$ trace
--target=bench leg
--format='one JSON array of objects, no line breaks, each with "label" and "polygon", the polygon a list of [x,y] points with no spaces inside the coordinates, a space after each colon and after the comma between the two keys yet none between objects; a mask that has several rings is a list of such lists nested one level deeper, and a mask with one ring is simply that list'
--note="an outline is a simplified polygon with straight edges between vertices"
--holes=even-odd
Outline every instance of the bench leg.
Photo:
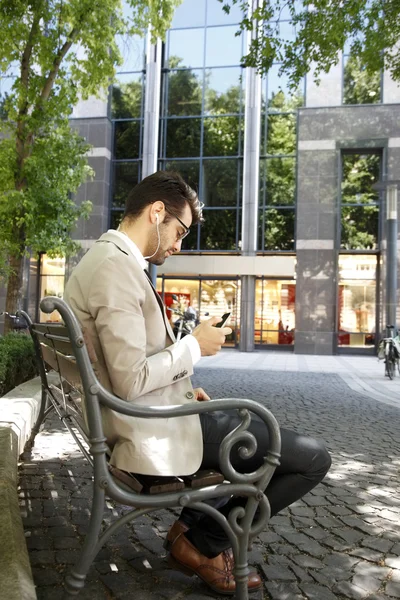
[{"label": "bench leg", "polygon": [[75,566],[65,579],[66,597],[76,596],[84,586],[87,574],[92,563],[100,549],[98,542],[103,518],[105,499],[105,492],[94,481],[94,494],[88,532],[86,536],[80,556]]},{"label": "bench leg", "polygon": [[240,537],[238,539],[238,549],[237,556],[234,549],[235,569],[234,573],[235,577],[236,589],[234,598],[237,600],[248,600],[248,581],[249,569],[248,562],[247,539]]},{"label": "bench leg", "polygon": [[34,425],[32,429],[31,434],[29,439],[26,443],[24,448],[24,452],[30,452],[34,445],[36,436],[39,432],[41,426],[45,417],[46,410],[48,401],[47,395],[47,391],[44,389],[42,389],[41,401],[38,416]]}]

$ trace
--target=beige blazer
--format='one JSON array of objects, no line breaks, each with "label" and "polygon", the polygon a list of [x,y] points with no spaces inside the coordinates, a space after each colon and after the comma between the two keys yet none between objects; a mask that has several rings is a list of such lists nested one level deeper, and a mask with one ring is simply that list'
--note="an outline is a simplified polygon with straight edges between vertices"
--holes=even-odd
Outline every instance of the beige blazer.
[{"label": "beige blazer", "polygon": [[[192,357],[189,348],[184,344],[176,342],[165,312],[157,300],[156,292],[139,263],[123,239],[109,231],[101,237],[85,255],[73,271],[67,283],[64,297],[83,327],[90,333],[98,359],[98,376],[103,386],[127,402],[148,406],[166,406],[181,405],[195,401],[190,377],[193,373]],[[200,467],[203,449],[201,425],[197,415],[165,419],[143,419],[123,415],[103,407],[103,421],[105,434],[112,449],[111,463],[121,469],[135,473],[166,476],[192,474]]]}]

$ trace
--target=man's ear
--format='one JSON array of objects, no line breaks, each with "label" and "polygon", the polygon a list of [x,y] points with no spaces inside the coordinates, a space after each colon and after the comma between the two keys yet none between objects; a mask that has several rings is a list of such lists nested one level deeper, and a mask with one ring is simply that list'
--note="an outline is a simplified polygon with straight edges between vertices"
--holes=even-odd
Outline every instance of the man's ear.
[{"label": "man's ear", "polygon": [[[152,223],[156,223],[156,222],[160,223],[164,220],[165,214],[165,207],[163,202],[161,201],[157,201],[150,205],[150,211],[149,216],[150,220]],[[157,222],[157,218],[158,216],[158,220]]]}]

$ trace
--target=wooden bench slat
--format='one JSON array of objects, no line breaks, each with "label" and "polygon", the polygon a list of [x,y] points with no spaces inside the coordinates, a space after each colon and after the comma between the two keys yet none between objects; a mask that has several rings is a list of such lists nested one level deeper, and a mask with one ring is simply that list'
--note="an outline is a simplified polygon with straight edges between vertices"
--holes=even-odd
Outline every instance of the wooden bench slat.
[{"label": "wooden bench slat", "polygon": [[44,361],[53,369],[56,371],[71,384],[75,387],[82,385],[78,368],[74,358],[65,356],[52,348],[48,344],[41,343],[41,347]]}]

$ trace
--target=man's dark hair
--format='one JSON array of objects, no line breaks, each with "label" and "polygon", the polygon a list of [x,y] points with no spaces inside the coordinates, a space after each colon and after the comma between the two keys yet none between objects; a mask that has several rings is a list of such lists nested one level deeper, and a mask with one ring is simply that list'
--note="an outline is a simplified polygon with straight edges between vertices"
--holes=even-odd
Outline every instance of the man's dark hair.
[{"label": "man's dark hair", "polygon": [[[145,178],[132,189],[128,196],[124,214],[124,218],[135,220],[143,211],[147,206],[159,200],[164,202],[166,209],[170,208],[177,216],[182,216],[186,202],[189,206],[192,214],[192,226],[203,221],[202,212],[202,205],[199,200],[197,194],[182,178],[179,173],[171,171],[159,171]],[[164,222],[168,222],[172,217],[167,215]]]}]

